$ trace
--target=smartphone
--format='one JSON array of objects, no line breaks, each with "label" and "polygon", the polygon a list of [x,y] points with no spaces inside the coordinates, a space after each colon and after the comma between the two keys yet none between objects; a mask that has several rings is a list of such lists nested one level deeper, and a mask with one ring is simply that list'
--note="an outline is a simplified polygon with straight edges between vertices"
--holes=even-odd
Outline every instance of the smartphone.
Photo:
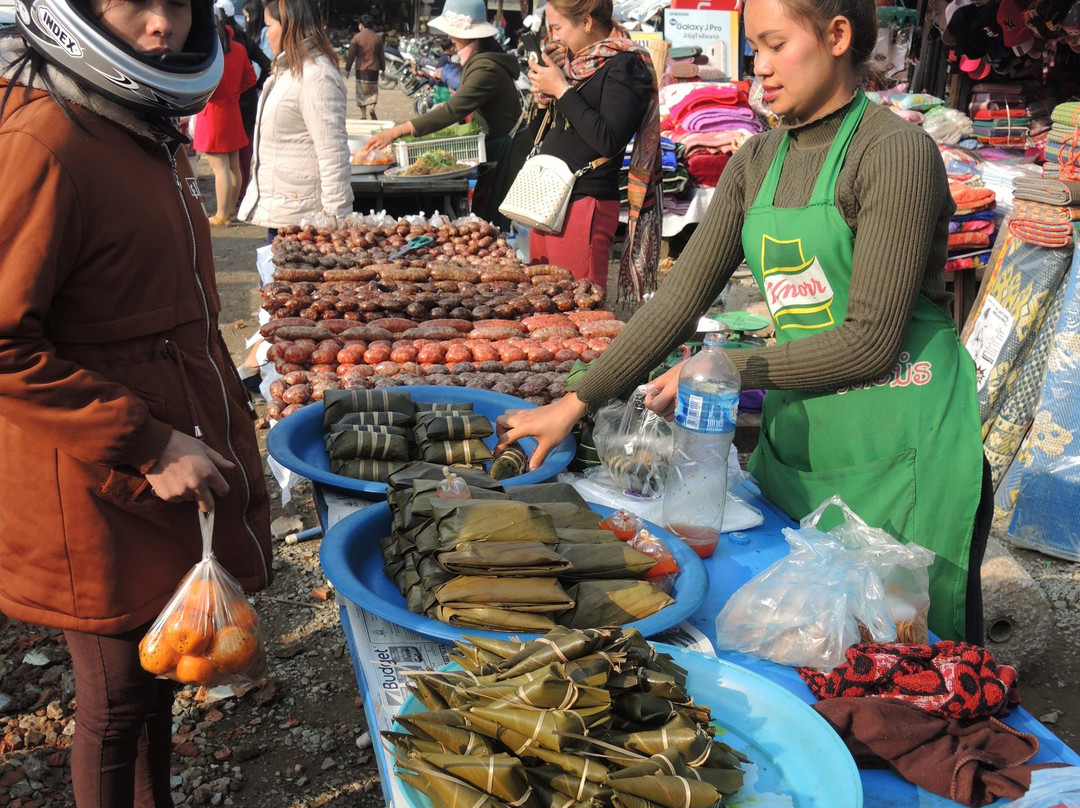
[{"label": "smartphone", "polygon": [[527,58],[531,61],[535,61],[544,64],[540,54],[542,52],[539,41],[536,36],[532,31],[526,30],[520,34],[520,41],[526,51]]}]

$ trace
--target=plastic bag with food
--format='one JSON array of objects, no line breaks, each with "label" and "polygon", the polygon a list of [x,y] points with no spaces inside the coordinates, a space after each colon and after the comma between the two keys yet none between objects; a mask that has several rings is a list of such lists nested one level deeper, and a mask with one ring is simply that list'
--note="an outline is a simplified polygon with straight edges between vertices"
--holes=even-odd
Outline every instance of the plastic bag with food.
[{"label": "plastic bag with food", "polygon": [[626,403],[616,400],[605,405],[596,413],[593,433],[594,443],[602,465],[585,473],[588,478],[635,497],[653,498],[661,496],[671,454],[672,437],[671,428],[666,421],[644,406],[645,390],[643,386],[637,388]]},{"label": "plastic bag with food", "polygon": [[203,557],[186,575],[139,645],[140,664],[150,673],[184,683],[209,686],[256,680],[265,670],[265,654],[256,612],[248,602],[237,580],[220,565],[212,553],[214,514],[199,514],[203,543]]},{"label": "plastic bag with food", "polygon": [[[903,544],[881,529],[870,527],[834,495],[801,521],[799,530],[785,528],[783,532],[790,546],[789,553],[737,589],[716,619],[717,646],[772,660],[781,664],[831,669],[843,662],[846,648],[861,641],[927,643],[927,613],[929,606],[928,568],[935,558],[932,552],[914,543]],[[828,507],[841,508],[845,521],[825,533],[816,526]]]}]

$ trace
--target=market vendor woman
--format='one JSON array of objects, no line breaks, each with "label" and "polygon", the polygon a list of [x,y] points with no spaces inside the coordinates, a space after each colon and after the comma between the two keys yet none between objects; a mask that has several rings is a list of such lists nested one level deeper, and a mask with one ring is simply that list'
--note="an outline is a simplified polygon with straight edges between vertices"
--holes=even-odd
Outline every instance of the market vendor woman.
[{"label": "market vendor woman", "polygon": [[[497,164],[486,206],[476,213],[489,221],[500,221],[498,210],[509,182],[511,166],[525,155],[511,155],[512,140],[522,121],[522,107],[520,95],[514,83],[520,72],[516,57],[503,51],[495,38],[498,29],[486,21],[486,6],[483,0],[447,0],[441,15],[427,23],[429,28],[446,34],[455,45],[462,68],[459,87],[450,100],[437,106],[428,113],[376,133],[367,142],[366,149],[384,148],[398,138],[410,135],[426,135],[463,121],[472,113],[486,132],[485,147],[487,161]],[[519,138],[526,148],[530,144],[523,138]]]},{"label": "market vendor woman", "polygon": [[[505,418],[500,447],[529,434],[539,438],[533,468],[585,413],[640,382],[674,347],[687,338],[743,259],[750,266],[770,310],[776,333],[776,345],[729,352],[747,388],[767,388],[759,443],[749,465],[764,495],[797,520],[836,493],[866,521],[938,554],[931,571],[930,629],[943,638],[982,641],[979,571],[992,502],[984,471],[974,369],[948,314],[942,275],[952,203],[942,161],[930,136],[868,100],[859,89],[861,71],[876,42],[874,0],[747,0],[744,28],[768,104],[786,123],[745,143],[725,169],[710,209],[667,280],[569,394],[549,406]],[[654,381],[645,403],[666,416],[673,411],[679,366]]]}]

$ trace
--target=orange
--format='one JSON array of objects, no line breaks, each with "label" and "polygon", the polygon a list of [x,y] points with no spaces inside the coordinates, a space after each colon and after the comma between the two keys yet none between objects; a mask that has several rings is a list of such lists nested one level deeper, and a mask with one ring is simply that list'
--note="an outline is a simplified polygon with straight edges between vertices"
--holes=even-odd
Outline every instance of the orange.
[{"label": "orange", "polygon": [[239,598],[229,602],[228,607],[230,624],[246,630],[253,633],[257,625],[258,619],[255,609],[243,598]]},{"label": "orange", "polygon": [[140,663],[143,668],[154,675],[164,675],[174,668],[178,659],[178,654],[169,646],[161,632],[147,634],[139,644],[139,653]]},{"label": "orange", "polygon": [[175,672],[176,679],[184,683],[206,685],[213,685],[217,681],[218,673],[213,663],[206,656],[190,655],[182,655],[177,662]]},{"label": "orange", "polygon": [[212,644],[207,654],[221,673],[235,673],[244,668],[252,659],[258,649],[258,641],[249,631],[237,626],[228,626],[216,633]]},{"label": "orange", "polygon": [[221,599],[217,586],[213,581],[207,578],[196,578],[190,582],[184,596],[184,604],[185,608],[202,610],[213,617]]},{"label": "orange", "polygon": [[202,610],[186,608],[169,616],[163,628],[164,637],[173,650],[180,655],[201,653],[209,646],[213,638],[213,631],[209,615]]}]

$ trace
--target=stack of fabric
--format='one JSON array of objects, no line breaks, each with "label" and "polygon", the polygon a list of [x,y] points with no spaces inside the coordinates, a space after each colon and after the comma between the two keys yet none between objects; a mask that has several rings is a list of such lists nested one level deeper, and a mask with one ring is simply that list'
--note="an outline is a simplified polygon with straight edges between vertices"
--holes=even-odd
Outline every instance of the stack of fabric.
[{"label": "stack of fabric", "polygon": [[684,156],[689,176],[697,186],[714,187],[730,157],[747,138],[763,130],[763,125],[747,102],[747,84],[743,82],[726,83],[691,83],[667,86],[661,92],[661,104],[662,116],[661,127],[668,138],[685,149]]},{"label": "stack of fabric", "polygon": [[1073,101],[1056,105],[1051,114],[1051,126],[1044,151],[1046,161],[1043,167],[1043,176],[1073,180],[1080,179],[1080,101]]},{"label": "stack of fabric", "polygon": [[[683,155],[686,147],[665,137],[661,139],[663,209],[665,213],[684,213],[689,205],[688,196],[691,186],[689,173]],[[628,175],[633,144],[633,138],[626,148],[619,178],[621,201],[624,206],[628,206]]]},{"label": "stack of fabric", "polygon": [[949,188],[957,208],[949,226],[948,255],[945,272],[984,268],[988,263],[996,234],[995,214],[996,196],[994,190],[950,181]]},{"label": "stack of fabric", "polygon": [[[1050,248],[1064,248],[1072,243],[1075,223],[1080,222],[1080,182],[1064,182],[1047,178],[1030,178],[1029,183],[1053,183],[1055,187],[1045,189],[1021,184],[1016,191],[1016,201],[1007,222],[1009,230],[1014,236],[1031,245]],[[1049,204],[1035,199],[1043,199],[1049,196],[1063,196],[1068,204]]]},{"label": "stack of fabric", "polygon": [[999,221],[1005,217],[1012,208],[1014,183],[1017,178],[1026,177],[1038,177],[1041,173],[1040,168],[1025,158],[1015,156],[1015,152],[1008,152],[993,147],[980,150],[981,163],[979,168],[982,186],[995,192],[996,200],[996,211]]},{"label": "stack of fabric", "polygon": [[975,138],[984,144],[1006,148],[1022,149],[1026,147],[1028,130],[1031,121],[1021,85],[1011,84],[976,84],[973,90],[968,112],[972,120]]}]

